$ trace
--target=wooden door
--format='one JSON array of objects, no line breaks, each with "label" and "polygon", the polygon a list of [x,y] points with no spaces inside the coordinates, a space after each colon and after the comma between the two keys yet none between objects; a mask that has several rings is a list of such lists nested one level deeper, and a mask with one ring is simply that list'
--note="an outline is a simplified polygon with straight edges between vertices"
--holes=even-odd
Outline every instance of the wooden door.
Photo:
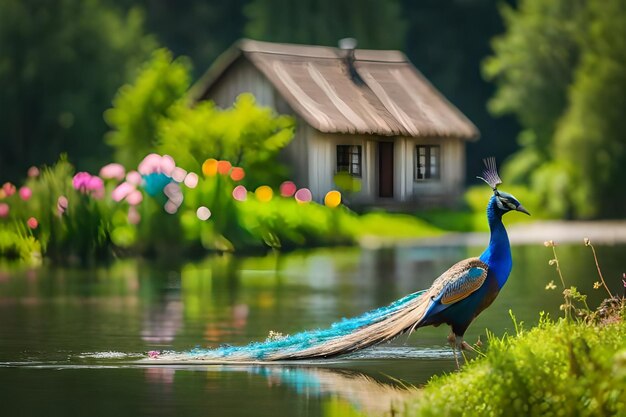
[{"label": "wooden door", "polygon": [[393,198],[394,179],[393,175],[394,167],[394,142],[379,142],[378,145],[379,166],[378,167],[379,197],[384,198]]}]

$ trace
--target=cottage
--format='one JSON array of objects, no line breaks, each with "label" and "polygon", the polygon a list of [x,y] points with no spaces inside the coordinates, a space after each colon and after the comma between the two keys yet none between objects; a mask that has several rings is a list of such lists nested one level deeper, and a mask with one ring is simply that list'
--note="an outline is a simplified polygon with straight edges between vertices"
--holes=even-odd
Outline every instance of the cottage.
[{"label": "cottage", "polygon": [[337,188],[334,182],[338,173],[352,176],[360,185],[360,190],[350,197],[351,201],[366,204],[394,204],[399,203],[446,204],[457,200],[464,183],[465,161],[465,141],[478,138],[478,130],[461,112],[443,97],[408,60],[402,52],[390,50],[361,50],[349,45],[342,48],[262,42],[245,39],[238,42],[221,56],[192,90],[194,100],[213,100],[220,107],[229,107],[241,92],[252,92],[260,105],[268,106],[280,113],[293,115],[298,122],[295,137],[283,152],[284,161],[291,167],[294,181],[300,186],[307,186],[319,202],[329,190]]}]

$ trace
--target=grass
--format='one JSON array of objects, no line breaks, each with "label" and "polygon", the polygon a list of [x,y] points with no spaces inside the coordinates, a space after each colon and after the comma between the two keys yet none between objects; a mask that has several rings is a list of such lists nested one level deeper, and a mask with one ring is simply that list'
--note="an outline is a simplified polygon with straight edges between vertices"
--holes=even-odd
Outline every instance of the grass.
[{"label": "grass", "polygon": [[561,319],[556,322],[543,317],[538,326],[528,331],[520,329],[517,335],[497,338],[490,334],[487,355],[469,362],[461,372],[434,378],[415,400],[408,407],[408,416],[582,416],[617,416],[626,414],[626,325],[623,320],[607,325],[592,324]]}]

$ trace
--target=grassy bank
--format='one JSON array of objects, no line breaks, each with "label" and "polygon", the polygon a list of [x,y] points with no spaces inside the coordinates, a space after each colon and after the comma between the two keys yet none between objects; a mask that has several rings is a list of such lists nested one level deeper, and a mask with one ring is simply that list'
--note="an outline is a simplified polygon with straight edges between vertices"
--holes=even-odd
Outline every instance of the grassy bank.
[{"label": "grassy bank", "polygon": [[623,308],[614,317],[593,323],[561,319],[555,322],[542,316],[538,326],[526,331],[518,328],[516,335],[499,338],[490,336],[486,354],[470,362],[459,372],[434,378],[415,400],[408,405],[407,415],[414,416],[620,416],[626,415],[626,327]]}]

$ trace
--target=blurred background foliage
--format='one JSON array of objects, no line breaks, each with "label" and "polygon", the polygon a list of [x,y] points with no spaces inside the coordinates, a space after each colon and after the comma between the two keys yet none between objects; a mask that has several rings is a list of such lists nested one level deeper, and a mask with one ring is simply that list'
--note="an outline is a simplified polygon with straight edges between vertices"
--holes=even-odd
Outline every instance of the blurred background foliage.
[{"label": "blurred background foliage", "polygon": [[[467,168],[469,182],[481,169],[481,159],[489,154],[508,161],[503,175],[508,183],[513,181],[540,196],[542,206],[551,216],[577,218],[624,216],[625,193],[620,192],[626,137],[618,122],[625,111],[626,71],[625,1],[621,0],[510,0],[498,2],[491,0],[359,0],[308,0],[299,2],[284,0],[192,0],[185,2],[162,0],[3,0],[0,7],[0,179],[16,181],[31,165],[51,164],[65,151],[80,170],[97,168],[113,157],[127,166],[134,165],[150,149],[179,153],[181,164],[194,162],[172,143],[176,134],[191,144],[212,133],[198,126],[199,115],[218,112],[207,103],[190,110],[182,104],[184,93],[222,51],[243,36],[272,41],[336,45],[338,38],[355,36],[361,48],[402,49],[419,70],[481,129],[482,139],[468,145]],[[244,138],[246,129],[257,128],[263,119],[267,129],[286,132],[291,129],[289,120],[259,114],[237,135]],[[247,97],[219,118],[237,117],[238,109],[251,108]],[[185,131],[185,124],[197,126],[199,132]],[[221,152],[237,152],[234,142]],[[273,138],[278,142],[287,140],[286,133]]]}]

